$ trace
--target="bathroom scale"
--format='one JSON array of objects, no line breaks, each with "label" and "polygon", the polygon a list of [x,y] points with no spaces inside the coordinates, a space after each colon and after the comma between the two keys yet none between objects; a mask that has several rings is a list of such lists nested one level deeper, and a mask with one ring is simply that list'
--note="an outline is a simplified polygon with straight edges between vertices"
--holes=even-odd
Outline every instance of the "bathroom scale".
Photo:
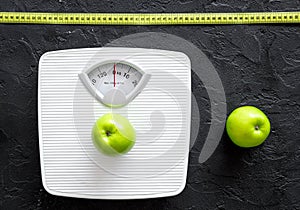
[{"label": "bathroom scale", "polygon": [[[186,183],[190,137],[191,107],[191,65],[190,60],[184,53],[178,52],[152,49],[132,48],[106,47],[102,48],[93,48],[62,50],[45,53],[39,60],[38,95],[39,140],[42,180],[43,186],[50,194],[71,197],[97,199],[139,199],[171,196],[179,194],[184,188]],[[132,124],[136,132],[136,142],[134,146],[127,154],[118,156],[108,156],[98,151],[95,147],[92,140],[92,129],[97,119],[108,113],[115,113],[126,117]]]}]

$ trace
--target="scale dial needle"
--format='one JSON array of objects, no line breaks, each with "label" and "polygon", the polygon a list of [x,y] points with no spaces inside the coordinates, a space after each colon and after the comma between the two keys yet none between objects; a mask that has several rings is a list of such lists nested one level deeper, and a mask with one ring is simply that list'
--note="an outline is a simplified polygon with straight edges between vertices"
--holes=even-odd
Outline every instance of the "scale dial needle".
[{"label": "scale dial needle", "polygon": [[116,64],[114,64],[114,88],[116,84]]}]

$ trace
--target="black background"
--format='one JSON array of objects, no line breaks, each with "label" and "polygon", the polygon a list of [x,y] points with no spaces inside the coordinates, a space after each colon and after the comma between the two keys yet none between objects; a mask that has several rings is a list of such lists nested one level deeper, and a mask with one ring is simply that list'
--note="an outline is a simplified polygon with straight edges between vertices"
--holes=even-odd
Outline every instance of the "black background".
[{"label": "black background", "polygon": [[[54,25],[2,25],[0,27],[0,209],[153,209],[300,209],[300,126],[300,25],[270,25],[200,26],[62,26]],[[180,195],[168,198],[141,200],[113,201],[79,199],[59,197],[48,194],[43,188],[41,181],[38,141],[37,98],[37,79],[39,58],[45,52],[54,50],[87,47],[100,47],[117,38],[134,33],[151,31],[170,33],[181,37],[191,42],[201,49],[210,59],[221,77],[226,93],[228,113],[237,107],[243,105],[254,105],[260,108],[269,116],[272,127],[270,136],[262,146],[250,149],[242,149],[233,145],[225,133],[221,143],[212,157],[205,164],[199,164],[197,160],[209,127],[209,103],[205,89],[197,77],[193,77],[193,92],[198,100],[201,117],[201,128],[197,142],[190,153],[190,161],[186,188]],[[300,2],[295,0],[279,1],[219,0],[177,0],[101,1],[91,0],[87,1],[71,0],[1,0],[0,11],[37,11],[60,12],[214,12],[277,11],[300,10]]]}]

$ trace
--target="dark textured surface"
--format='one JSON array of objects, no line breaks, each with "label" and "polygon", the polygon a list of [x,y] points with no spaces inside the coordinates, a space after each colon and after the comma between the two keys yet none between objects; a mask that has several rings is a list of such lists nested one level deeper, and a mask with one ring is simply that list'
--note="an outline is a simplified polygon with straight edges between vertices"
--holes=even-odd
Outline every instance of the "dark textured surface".
[{"label": "dark textured surface", "polygon": [[[134,27],[114,26],[80,26],[0,25],[0,184],[0,209],[173,209],[300,209],[300,91],[300,25],[217,26],[138,26]],[[52,196],[42,188],[39,161],[37,117],[37,78],[39,57],[45,52],[53,50],[74,48],[103,46],[112,40],[127,34],[150,31],[171,33],[192,42],[205,52],[217,69],[225,88],[229,112],[241,105],[254,105],[260,108],[269,116],[272,126],[271,135],[262,146],[251,149],[241,149],[233,145],[225,134],[215,154],[204,164],[200,165],[197,161],[209,124],[209,105],[206,92],[197,78],[193,78],[193,91],[198,100],[202,118],[206,119],[202,125],[197,143],[191,151],[187,185],[185,189],[180,195],[169,198],[129,201],[108,201],[76,199]],[[64,0],[58,1],[13,0],[0,2],[0,11],[38,11],[83,12],[188,12],[233,11],[269,11],[300,10],[300,1],[285,1],[207,0],[202,1],[190,0],[161,0],[149,1],[145,0],[133,1],[92,1]]]}]

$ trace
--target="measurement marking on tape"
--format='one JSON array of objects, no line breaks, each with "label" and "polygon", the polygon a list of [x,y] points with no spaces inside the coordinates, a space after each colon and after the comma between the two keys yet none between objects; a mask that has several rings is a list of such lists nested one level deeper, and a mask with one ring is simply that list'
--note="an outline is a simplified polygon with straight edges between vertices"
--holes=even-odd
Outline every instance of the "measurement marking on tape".
[{"label": "measurement marking on tape", "polygon": [[300,23],[300,12],[267,12],[245,13],[47,13],[25,12],[0,12],[0,23],[13,24],[69,24],[98,25],[184,25],[207,24],[267,24],[290,23]]}]

